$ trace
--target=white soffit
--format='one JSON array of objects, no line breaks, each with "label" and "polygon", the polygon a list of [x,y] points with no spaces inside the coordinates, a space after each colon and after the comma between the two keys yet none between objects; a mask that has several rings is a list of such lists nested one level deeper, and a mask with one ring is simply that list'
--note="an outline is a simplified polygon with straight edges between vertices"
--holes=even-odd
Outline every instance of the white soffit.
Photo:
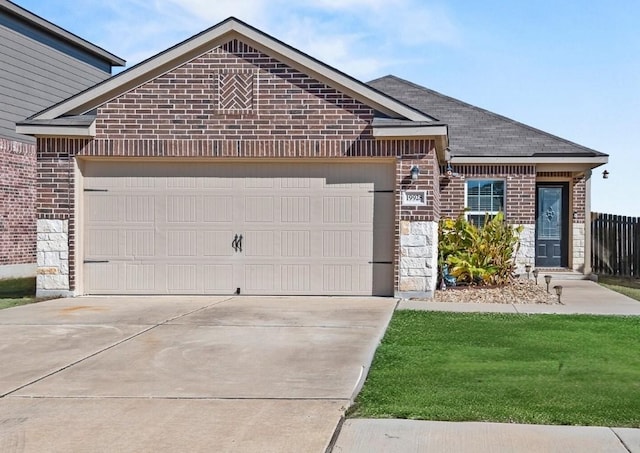
[{"label": "white soffit", "polygon": [[451,160],[451,164],[547,164],[595,164],[599,165],[608,163],[608,156],[580,157],[538,157],[534,156],[528,157],[480,157],[476,156],[472,157],[458,156],[454,156]]},{"label": "white soffit", "polygon": [[380,139],[411,138],[416,138],[440,136],[447,136],[447,125],[435,125],[433,126],[424,126],[402,127],[373,127],[373,137]]},{"label": "white soffit", "polygon": [[16,125],[16,132],[20,134],[40,137],[53,136],[76,137],[94,137],[96,134],[95,122],[88,126],[70,126],[48,125]]}]

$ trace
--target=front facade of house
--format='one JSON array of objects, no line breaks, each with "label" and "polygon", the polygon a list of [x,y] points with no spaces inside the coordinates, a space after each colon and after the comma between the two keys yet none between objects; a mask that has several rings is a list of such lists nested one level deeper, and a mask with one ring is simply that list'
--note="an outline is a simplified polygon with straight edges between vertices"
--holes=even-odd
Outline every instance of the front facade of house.
[{"label": "front facade of house", "polygon": [[0,160],[0,271],[0,279],[36,275],[36,142],[33,137],[15,133],[16,122],[99,82],[111,76],[112,66],[123,65],[124,61],[58,27],[6,0],[0,0],[0,38],[2,45],[0,56]]},{"label": "front facade of house", "polygon": [[478,223],[482,222],[486,213],[504,212],[508,223],[524,226],[517,261],[519,272],[523,271],[525,265],[552,270],[570,270],[587,275],[591,273],[590,256],[590,181],[592,169],[607,162],[608,155],[590,149],[395,77],[389,76],[370,82],[372,86],[414,107],[428,112],[449,125],[449,164],[441,168],[440,185],[441,217],[456,217],[461,214]]},{"label": "front facade of house", "polygon": [[[447,162],[448,128],[437,118],[357,81],[235,19],[230,19],[127,71],[18,124],[18,131],[38,137],[38,253],[43,259],[38,270],[39,294],[256,294],[429,296],[435,288],[437,276],[437,224],[443,210],[455,211],[457,201],[442,195]],[[487,196],[484,185],[465,188],[484,210]],[[492,181],[489,199],[498,201],[498,191],[514,189]],[[531,166],[523,165],[516,178],[537,178]],[[516,174],[513,168],[494,166],[491,171]]]}]

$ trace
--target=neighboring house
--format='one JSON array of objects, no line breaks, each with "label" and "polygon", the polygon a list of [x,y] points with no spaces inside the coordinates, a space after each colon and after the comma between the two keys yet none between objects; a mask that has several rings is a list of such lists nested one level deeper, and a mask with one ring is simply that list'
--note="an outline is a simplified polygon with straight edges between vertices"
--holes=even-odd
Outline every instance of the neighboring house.
[{"label": "neighboring house", "polygon": [[0,279],[35,275],[36,269],[36,147],[34,138],[16,133],[15,126],[16,122],[99,82],[111,76],[112,66],[124,66],[123,60],[35,15],[6,0],[0,0],[0,171],[2,177],[0,181]]},{"label": "neighboring house", "polygon": [[[232,17],[130,69],[19,123],[16,131],[38,137],[38,218],[39,294],[272,294],[429,296],[437,281],[437,224],[443,208],[452,214],[464,204],[464,184],[446,175],[448,132],[446,123],[431,115],[426,107],[415,108],[354,79]],[[527,163],[523,155],[521,163],[489,162],[494,180],[506,180],[507,213],[510,205],[509,195],[523,180],[535,182],[538,164]],[[463,188],[457,206],[446,191],[446,180]],[[479,209],[485,207],[486,186],[469,187],[477,192]],[[491,182],[492,202],[498,203],[499,182]],[[544,169],[564,176],[573,170],[560,166]],[[534,203],[521,203],[534,213]],[[476,169],[480,174],[482,163],[472,162]],[[584,169],[599,164],[591,160]]]},{"label": "neighboring house", "polygon": [[591,273],[590,252],[590,181],[592,169],[607,162],[607,155],[574,143],[393,76],[388,76],[370,82],[371,86],[415,108],[427,112],[449,126],[449,175],[446,165],[441,168],[440,187],[441,217],[456,217],[464,212],[468,219],[481,224],[486,213],[504,212],[509,223],[524,226],[518,260],[520,270],[526,264],[538,267],[571,269],[584,274]]}]

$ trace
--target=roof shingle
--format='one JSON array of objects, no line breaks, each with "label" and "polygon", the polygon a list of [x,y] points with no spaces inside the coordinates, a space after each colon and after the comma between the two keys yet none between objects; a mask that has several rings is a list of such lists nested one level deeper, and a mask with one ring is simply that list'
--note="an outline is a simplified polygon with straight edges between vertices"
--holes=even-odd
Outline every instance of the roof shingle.
[{"label": "roof shingle", "polygon": [[607,155],[526,125],[505,117],[474,106],[413,83],[394,76],[390,75],[369,82],[370,86],[407,104],[447,124],[449,128],[449,144],[453,156],[468,157],[595,157]]}]

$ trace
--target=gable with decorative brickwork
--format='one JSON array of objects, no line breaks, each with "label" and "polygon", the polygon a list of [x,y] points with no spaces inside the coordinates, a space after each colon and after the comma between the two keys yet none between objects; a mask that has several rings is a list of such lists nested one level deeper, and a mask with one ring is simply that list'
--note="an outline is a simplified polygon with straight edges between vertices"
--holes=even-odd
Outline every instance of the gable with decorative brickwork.
[{"label": "gable with decorative brickwork", "polygon": [[284,137],[288,140],[355,140],[359,138],[372,138],[370,126],[374,113],[373,109],[237,40],[232,40],[98,107],[96,123],[96,138],[169,140],[184,139],[245,140],[278,140]]}]

